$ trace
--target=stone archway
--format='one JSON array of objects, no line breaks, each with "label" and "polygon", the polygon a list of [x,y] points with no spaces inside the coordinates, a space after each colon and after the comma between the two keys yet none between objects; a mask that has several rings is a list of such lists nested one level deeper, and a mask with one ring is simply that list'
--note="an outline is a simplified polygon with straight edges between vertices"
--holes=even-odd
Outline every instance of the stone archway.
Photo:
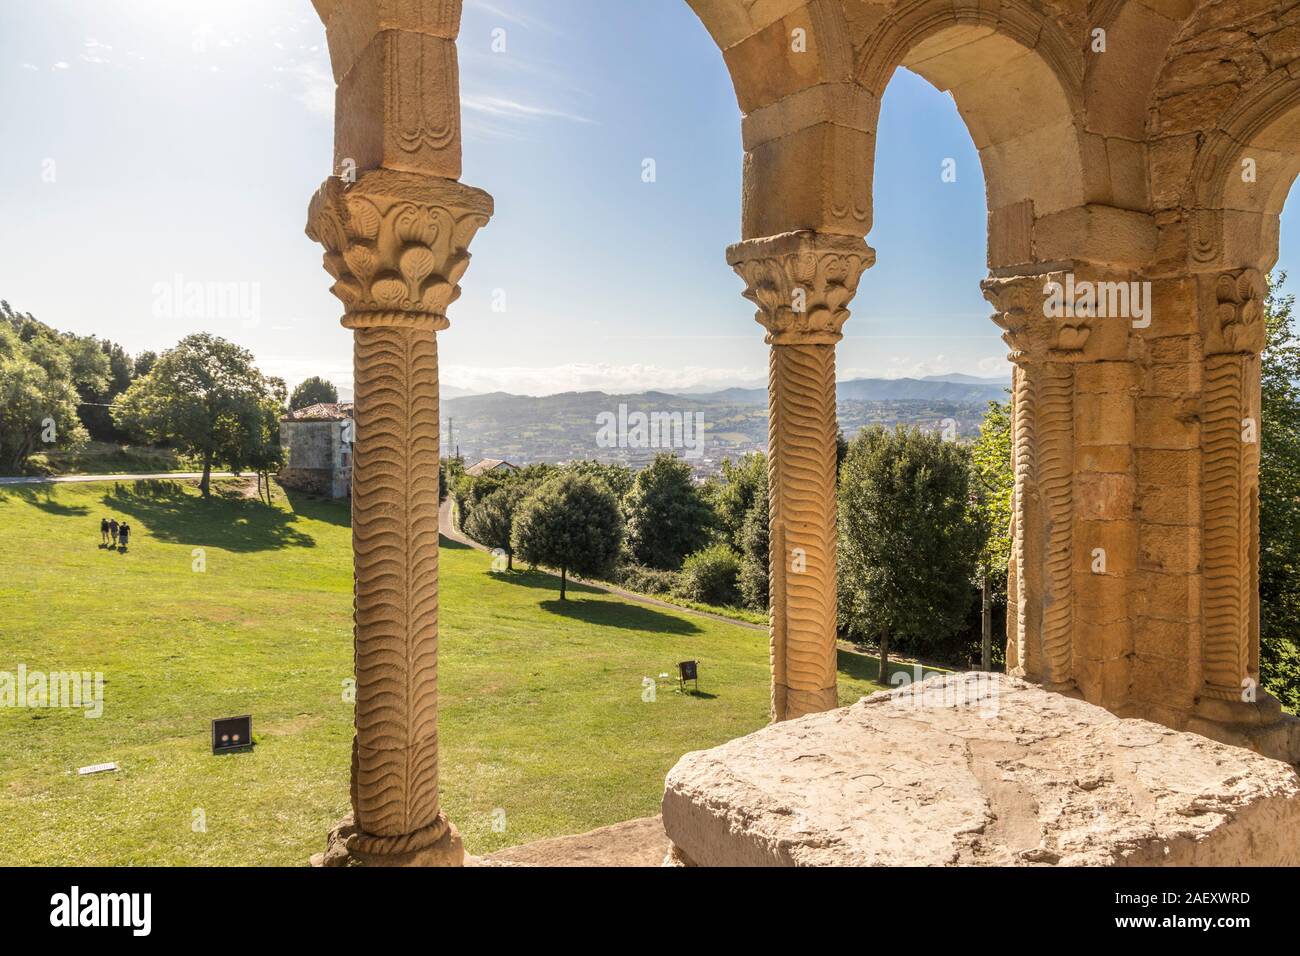
[{"label": "stone archway", "polygon": [[[771,653],[773,719],[795,717],[835,707],[835,349],[863,273],[875,259],[868,245],[878,100],[895,67],[906,65],[952,93],[980,151],[988,184],[990,277],[983,287],[1012,351],[1016,497],[1007,658],[1013,673],[1126,715],[1141,716],[1298,758],[1300,735],[1262,695],[1233,699],[1258,676],[1258,613],[1253,608],[1258,453],[1233,438],[1231,425],[1258,407],[1259,270],[1270,263],[1270,223],[1295,172],[1290,90],[1300,46],[1295,0],[1276,0],[1266,13],[1209,5],[1110,0],[1087,17],[1025,0],[884,0],[687,0],[721,48],[738,97],[744,150],[741,241],[727,251],[770,345]],[[335,174],[313,199],[307,233],[326,247],[325,264],[354,333],[357,433],[354,461],[355,648],[358,679],[350,819],[333,832],[327,864],[459,864],[460,838],[439,807],[437,780],[437,483],[439,432],[437,342],[469,261],[468,244],[493,213],[489,195],[461,183],[457,0],[312,0],[326,27],[337,88]],[[1145,326],[1129,315],[1051,314],[1044,304],[1049,283],[1123,291],[1151,288]],[[1222,182],[1241,145],[1267,154],[1267,193],[1241,193]],[[1214,57],[1245,45],[1237,82],[1222,81]],[[1270,28],[1232,32],[1233,22],[1264,17]]]}]

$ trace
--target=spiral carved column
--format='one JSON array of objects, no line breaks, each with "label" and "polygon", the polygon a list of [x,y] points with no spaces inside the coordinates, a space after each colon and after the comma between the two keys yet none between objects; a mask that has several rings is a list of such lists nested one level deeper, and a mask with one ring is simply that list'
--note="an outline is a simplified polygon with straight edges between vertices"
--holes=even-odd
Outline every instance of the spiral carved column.
[{"label": "spiral carved column", "polygon": [[1091,331],[1085,318],[1049,318],[1044,310],[1045,275],[989,279],[983,283],[984,294],[997,310],[992,319],[1003,329],[1013,365],[1012,420],[1014,477],[1012,563],[1009,576],[1008,672],[1040,682],[1053,689],[1066,690],[1073,686],[1075,622],[1072,576],[1074,537],[1075,364],[1082,356]]},{"label": "spiral carved column", "polygon": [[757,321],[766,328],[770,354],[769,403],[769,473],[772,717],[778,721],[834,708],[838,705],[835,557],[836,527],[836,433],[835,347],[862,273],[874,262],[874,254],[861,238],[799,232],[739,243],[728,250],[728,261],[747,284],[744,295],[758,306]]},{"label": "spiral carved column", "polygon": [[1256,603],[1258,590],[1259,354],[1264,344],[1263,302],[1266,284],[1258,269],[1222,274],[1214,280],[1213,322],[1207,332],[1201,417],[1202,433],[1203,609],[1201,714],[1225,722],[1255,722],[1275,716],[1270,708],[1263,714],[1257,706],[1265,697],[1257,690],[1259,626]]},{"label": "spiral carved column", "polygon": [[491,196],[453,181],[378,169],[349,186],[330,179],[312,201],[307,235],[326,246],[325,268],[336,280],[332,290],[345,306],[344,326],[354,330],[355,420],[353,492],[354,606],[356,704],[351,783],[352,816],[332,832],[326,865],[458,865],[464,859],[460,838],[439,807],[437,715],[439,427],[437,332],[448,327],[446,309],[459,295],[458,281],[469,264],[468,243],[492,213]]}]

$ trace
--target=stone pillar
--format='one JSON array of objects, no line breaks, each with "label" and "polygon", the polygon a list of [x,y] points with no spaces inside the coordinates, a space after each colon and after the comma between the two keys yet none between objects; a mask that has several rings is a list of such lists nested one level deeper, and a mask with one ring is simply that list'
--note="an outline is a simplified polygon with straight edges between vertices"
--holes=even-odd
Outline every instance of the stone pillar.
[{"label": "stone pillar", "polygon": [[468,244],[493,213],[490,195],[454,181],[378,169],[349,184],[329,179],[312,201],[308,235],[325,246],[325,268],[336,280],[332,290],[345,306],[343,325],[354,330],[355,436],[353,481],[354,633],[357,686],[351,789],[353,817],[333,833],[326,863],[380,865],[458,865],[464,858],[459,836],[439,808],[437,713],[439,434],[437,332],[449,327],[445,309],[459,296],[458,281],[469,264]]},{"label": "stone pillar", "polygon": [[1008,673],[1041,683],[1051,690],[1076,693],[1076,632],[1080,624],[1076,606],[1075,577],[1081,554],[1092,554],[1076,540],[1076,472],[1082,465],[1076,453],[1079,436],[1076,429],[1077,373],[1093,331],[1088,317],[1053,317],[1045,309],[1048,282],[1064,282],[1061,275],[1035,275],[987,279],[982,285],[985,296],[995,307],[994,322],[1002,328],[1013,365],[1012,414],[1012,462],[1014,477],[1012,557],[1008,581]]},{"label": "stone pillar", "polygon": [[1259,627],[1258,584],[1260,428],[1260,355],[1265,339],[1263,309],[1266,287],[1262,273],[1254,268],[1200,276],[1203,297],[1201,334],[1205,352],[1200,417],[1201,423],[1202,613],[1201,676],[1196,716],[1220,724],[1256,724],[1274,722],[1281,716],[1276,702],[1259,688]]},{"label": "stone pillar", "polygon": [[835,348],[862,273],[874,262],[874,253],[861,238],[803,231],[741,242],[728,249],[727,260],[747,284],[744,295],[758,306],[757,319],[766,330],[770,353],[769,406],[769,476],[772,715],[775,722],[837,707],[836,497],[836,427]]}]

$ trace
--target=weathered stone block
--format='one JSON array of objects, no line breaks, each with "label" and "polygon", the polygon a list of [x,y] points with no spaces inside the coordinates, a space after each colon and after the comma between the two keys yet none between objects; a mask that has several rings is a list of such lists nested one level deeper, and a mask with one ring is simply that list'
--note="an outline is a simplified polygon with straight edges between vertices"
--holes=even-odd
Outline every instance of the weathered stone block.
[{"label": "weathered stone block", "polygon": [[374,38],[340,84],[337,94],[335,138],[335,174],[345,173],[349,160],[357,173],[381,167],[456,180],[461,175],[461,144],[459,76],[455,41],[408,31],[384,31]]},{"label": "weathered stone block", "polygon": [[1120,719],[1104,709],[1001,675],[964,674],[935,678],[892,693],[879,693],[852,706],[770,726],[711,750],[687,754],[668,774],[663,802],[663,823],[679,861],[708,866],[919,865],[1293,865],[1300,862],[1300,777],[1292,767],[1238,748],[1143,721]]}]

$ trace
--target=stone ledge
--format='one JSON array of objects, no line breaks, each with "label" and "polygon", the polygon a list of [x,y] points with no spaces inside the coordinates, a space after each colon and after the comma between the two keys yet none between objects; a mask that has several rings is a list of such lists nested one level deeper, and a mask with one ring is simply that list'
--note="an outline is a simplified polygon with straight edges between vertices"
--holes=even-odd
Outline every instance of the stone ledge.
[{"label": "stone ledge", "polygon": [[663,803],[663,825],[674,846],[673,861],[698,865],[1098,865],[1294,865],[1300,862],[1300,775],[1290,766],[1245,750],[1141,720],[1123,719],[1085,702],[1055,694],[1015,678],[970,673],[938,677],[899,691],[880,693],[849,707],[773,725],[708,751],[686,754],[668,775]]}]

